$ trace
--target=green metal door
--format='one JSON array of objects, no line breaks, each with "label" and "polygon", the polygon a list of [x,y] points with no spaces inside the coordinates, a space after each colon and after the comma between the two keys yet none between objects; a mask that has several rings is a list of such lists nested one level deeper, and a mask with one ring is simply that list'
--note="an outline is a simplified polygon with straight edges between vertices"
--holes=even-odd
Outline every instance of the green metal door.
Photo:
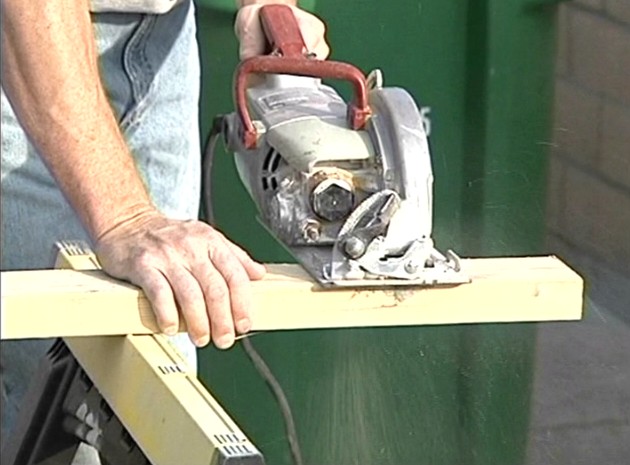
[{"label": "green metal door", "polygon": [[[531,254],[542,252],[544,192],[555,38],[555,2],[538,0],[444,0],[353,1],[317,0],[315,11],[326,20],[334,59],[351,62],[366,71],[379,67],[384,72],[385,84],[409,89],[430,118],[435,190],[435,216],[434,237],[440,249],[452,248],[464,256]],[[258,335],[251,339],[281,382],[291,403],[305,460],[307,465],[394,464],[489,464],[506,465],[523,463],[527,438],[535,326],[514,324],[283,332]],[[238,345],[227,353],[208,348],[201,353],[201,377],[272,464],[291,464],[282,418],[276,402]],[[214,114],[232,111],[231,76],[237,61],[237,45],[232,33],[232,12],[201,6],[198,17],[203,69],[202,128],[206,131]],[[227,235],[250,250],[255,257],[266,262],[288,261],[289,257],[256,222],[254,207],[240,184],[229,154],[217,155],[213,189],[217,222]]]}]

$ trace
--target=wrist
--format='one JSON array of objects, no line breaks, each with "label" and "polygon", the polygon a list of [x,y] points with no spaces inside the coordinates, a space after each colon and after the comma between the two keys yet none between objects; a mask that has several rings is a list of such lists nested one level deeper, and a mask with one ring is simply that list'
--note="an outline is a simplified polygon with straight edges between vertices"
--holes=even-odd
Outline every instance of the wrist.
[{"label": "wrist", "polygon": [[139,229],[142,225],[157,217],[164,216],[149,202],[142,202],[135,204],[131,204],[120,209],[114,218],[109,218],[102,222],[100,230],[95,232],[94,238],[97,243],[108,237],[117,231],[125,230],[130,228],[135,230]]}]

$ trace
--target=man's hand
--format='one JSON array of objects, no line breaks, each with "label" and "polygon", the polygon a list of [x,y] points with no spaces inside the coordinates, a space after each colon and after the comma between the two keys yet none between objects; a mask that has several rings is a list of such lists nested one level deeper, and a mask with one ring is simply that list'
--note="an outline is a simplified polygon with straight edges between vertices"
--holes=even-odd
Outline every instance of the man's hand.
[{"label": "man's hand", "polygon": [[160,329],[167,334],[175,334],[178,328],[178,309],[185,320],[191,340],[199,347],[207,345],[211,338],[216,346],[223,349],[232,346],[236,333],[246,333],[251,327],[250,317],[251,297],[250,280],[261,279],[265,273],[264,266],[252,260],[247,253],[224,237],[221,233],[202,222],[170,220],[157,213],[150,213],[132,219],[108,231],[97,241],[96,252],[104,270],[112,276],[127,280],[143,288],[153,307]]},{"label": "man's hand", "polygon": [[265,269],[250,259],[243,251],[207,225],[194,221],[187,222],[170,220],[157,213],[143,183],[101,83],[88,1],[84,0],[65,1],[62,8],[55,2],[3,0],[1,5],[2,67],[2,86],[21,124],[96,245],[96,251],[105,271],[142,287],[152,304],[161,328],[167,332],[178,323],[178,308],[186,321],[192,340],[199,346],[209,343],[210,337],[218,347],[227,348],[234,342],[235,329],[241,333],[249,330],[249,279],[260,279]]},{"label": "man's hand", "polygon": [[315,54],[317,59],[326,59],[330,51],[325,38],[325,25],[319,18],[295,6],[296,1],[266,0],[241,0],[241,7],[238,12],[235,22],[235,31],[240,43],[239,53],[241,60],[266,53],[266,38],[259,17],[259,10],[263,5],[275,3],[288,4],[292,9],[308,51]]}]

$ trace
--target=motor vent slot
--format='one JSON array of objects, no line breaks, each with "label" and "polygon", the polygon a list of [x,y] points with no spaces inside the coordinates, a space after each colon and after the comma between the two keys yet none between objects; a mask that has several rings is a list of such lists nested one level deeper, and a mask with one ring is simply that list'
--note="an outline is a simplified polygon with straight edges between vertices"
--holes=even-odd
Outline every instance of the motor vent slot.
[{"label": "motor vent slot", "polygon": [[279,184],[276,175],[279,169],[282,165],[283,159],[280,153],[273,148],[270,147],[265,156],[265,159],[263,160],[261,181],[263,190],[277,190]]},{"label": "motor vent slot", "polygon": [[159,369],[161,373],[165,375],[177,373],[185,373],[185,372],[179,365],[173,364],[175,365],[162,365],[158,366]]}]

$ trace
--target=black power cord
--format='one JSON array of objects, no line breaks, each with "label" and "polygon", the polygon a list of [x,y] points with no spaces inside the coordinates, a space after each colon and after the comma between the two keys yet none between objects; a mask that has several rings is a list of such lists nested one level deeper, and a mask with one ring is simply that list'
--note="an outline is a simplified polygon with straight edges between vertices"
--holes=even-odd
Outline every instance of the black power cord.
[{"label": "black power cord", "polygon": [[[291,408],[287,398],[280,384],[265,361],[255,348],[249,338],[241,338],[243,349],[257,371],[267,384],[276,399],[284,420],[287,437],[294,465],[304,465],[295,424]],[[202,217],[209,225],[214,225],[215,221],[211,198],[211,178],[217,142],[225,132],[225,116],[216,116],[213,121],[203,152],[202,163],[202,194],[201,203]]]},{"label": "black power cord", "polygon": [[277,401],[283,417],[290,450],[293,458],[294,465],[303,465],[303,461],[299,444],[296,427],[290,406],[287,398],[280,384],[262,357],[255,349],[250,339],[246,337],[241,340],[243,348],[258,372],[264,379],[274,395]]},{"label": "black power cord", "polygon": [[219,139],[224,133],[226,122],[225,116],[219,115],[213,119],[211,128],[206,141],[202,154],[201,185],[201,216],[204,221],[213,226],[215,225],[214,213],[212,204],[211,181],[212,172],[216,150],[216,146]]}]

